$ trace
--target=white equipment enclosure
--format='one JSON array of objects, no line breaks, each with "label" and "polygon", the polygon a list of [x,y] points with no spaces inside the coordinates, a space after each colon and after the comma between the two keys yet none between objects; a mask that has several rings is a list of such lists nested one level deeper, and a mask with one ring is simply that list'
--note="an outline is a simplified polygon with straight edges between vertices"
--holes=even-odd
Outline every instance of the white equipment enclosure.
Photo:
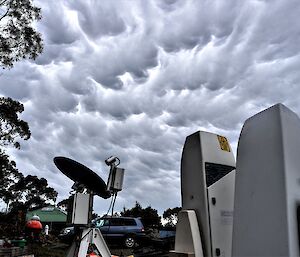
[{"label": "white equipment enclosure", "polygon": [[[201,131],[193,134],[187,137],[185,143],[182,156],[181,167],[181,180],[182,206],[183,210],[179,215],[178,223],[176,233],[175,249],[174,253],[181,256],[194,256],[198,257],[205,256],[231,256],[232,234],[232,226],[234,195],[235,171],[235,162],[231,147],[225,137],[206,132]],[[187,234],[192,235],[192,241],[188,239]]]},{"label": "white equipment enclosure", "polygon": [[236,188],[233,239],[233,256],[299,256],[299,233],[298,235],[299,221],[297,218],[299,216],[300,196],[300,158],[299,154],[300,138],[300,121],[297,115],[282,104],[278,104],[254,116],[246,121],[242,130],[238,146]]},{"label": "white equipment enclosure", "polygon": [[91,209],[93,198],[90,194],[82,193],[76,193],[69,198],[69,204],[68,209],[70,209],[68,212],[67,220],[67,224],[76,225],[86,225],[88,224],[90,219],[91,219]]},{"label": "white equipment enclosure", "polygon": [[300,120],[298,116],[282,104],[278,104],[250,118],[245,122],[239,139],[236,172],[234,158],[232,151],[226,138],[215,134],[199,131],[187,137],[184,146],[181,164],[181,176],[182,210],[178,216],[174,255],[179,256],[211,257],[216,256],[254,257],[261,256],[265,257],[276,256],[300,256],[300,158],[299,154],[300,138]]},{"label": "white equipment enclosure", "polygon": [[124,175],[125,169],[121,168],[120,168],[113,166],[110,171],[110,173],[107,184],[107,190],[113,192],[117,192],[122,190],[123,185]]}]

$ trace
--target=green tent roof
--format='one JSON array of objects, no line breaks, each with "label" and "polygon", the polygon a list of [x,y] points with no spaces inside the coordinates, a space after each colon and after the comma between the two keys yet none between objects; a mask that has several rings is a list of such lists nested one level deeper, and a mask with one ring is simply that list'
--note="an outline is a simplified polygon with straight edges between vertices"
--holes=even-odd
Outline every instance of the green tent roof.
[{"label": "green tent roof", "polygon": [[43,207],[43,208],[31,211],[28,211],[26,215],[26,220],[29,220],[32,216],[37,215],[39,216],[41,222],[66,222],[67,216],[65,212],[54,206],[46,206],[48,207]]}]

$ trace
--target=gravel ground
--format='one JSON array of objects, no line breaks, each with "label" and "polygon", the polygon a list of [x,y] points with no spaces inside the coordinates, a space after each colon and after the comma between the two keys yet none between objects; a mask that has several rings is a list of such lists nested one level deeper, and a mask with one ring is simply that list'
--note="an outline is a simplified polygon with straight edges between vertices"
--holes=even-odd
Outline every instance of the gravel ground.
[{"label": "gravel ground", "polygon": [[[69,245],[58,243],[54,243],[56,244],[48,245],[44,245],[36,244],[28,245],[28,253],[30,254],[34,254],[35,257],[65,257],[67,254],[69,247]],[[110,248],[111,254],[120,256],[121,255],[128,256],[133,254],[133,250],[129,249],[111,249]]]}]

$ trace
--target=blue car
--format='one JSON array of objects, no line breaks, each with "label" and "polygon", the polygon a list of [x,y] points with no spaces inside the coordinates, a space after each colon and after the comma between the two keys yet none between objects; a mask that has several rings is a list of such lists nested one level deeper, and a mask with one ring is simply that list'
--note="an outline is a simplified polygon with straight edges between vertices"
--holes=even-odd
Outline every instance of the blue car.
[{"label": "blue car", "polygon": [[142,239],[144,239],[146,234],[145,233],[144,226],[139,218],[125,217],[106,217],[104,218],[99,218],[93,221],[94,226],[100,229],[103,236],[106,240],[110,242],[114,241],[121,240],[125,246],[125,247],[129,248],[133,248],[137,242],[141,243]]},{"label": "blue car", "polygon": [[[132,248],[137,244],[135,243],[141,244],[145,238],[146,234],[144,230],[144,226],[139,218],[127,217],[107,217],[103,218],[98,218],[92,221],[92,226],[99,228],[104,238],[107,243],[112,244],[117,243],[128,248]],[[71,243],[75,236],[75,232],[74,227],[68,227],[63,229],[59,235],[60,240],[67,243]]]}]

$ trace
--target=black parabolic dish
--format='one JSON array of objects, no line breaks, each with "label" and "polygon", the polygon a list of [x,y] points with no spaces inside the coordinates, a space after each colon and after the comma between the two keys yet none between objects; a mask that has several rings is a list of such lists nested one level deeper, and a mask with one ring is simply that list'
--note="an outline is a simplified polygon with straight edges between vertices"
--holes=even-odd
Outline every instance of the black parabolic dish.
[{"label": "black parabolic dish", "polygon": [[68,177],[75,182],[79,182],[79,183],[84,185],[86,188],[90,190],[95,194],[105,199],[109,198],[111,195],[109,191],[107,191],[107,187],[105,181],[104,183],[103,179],[90,169],[82,164],[71,159],[64,157],[55,157],[54,162],[58,169],[64,174]]}]

